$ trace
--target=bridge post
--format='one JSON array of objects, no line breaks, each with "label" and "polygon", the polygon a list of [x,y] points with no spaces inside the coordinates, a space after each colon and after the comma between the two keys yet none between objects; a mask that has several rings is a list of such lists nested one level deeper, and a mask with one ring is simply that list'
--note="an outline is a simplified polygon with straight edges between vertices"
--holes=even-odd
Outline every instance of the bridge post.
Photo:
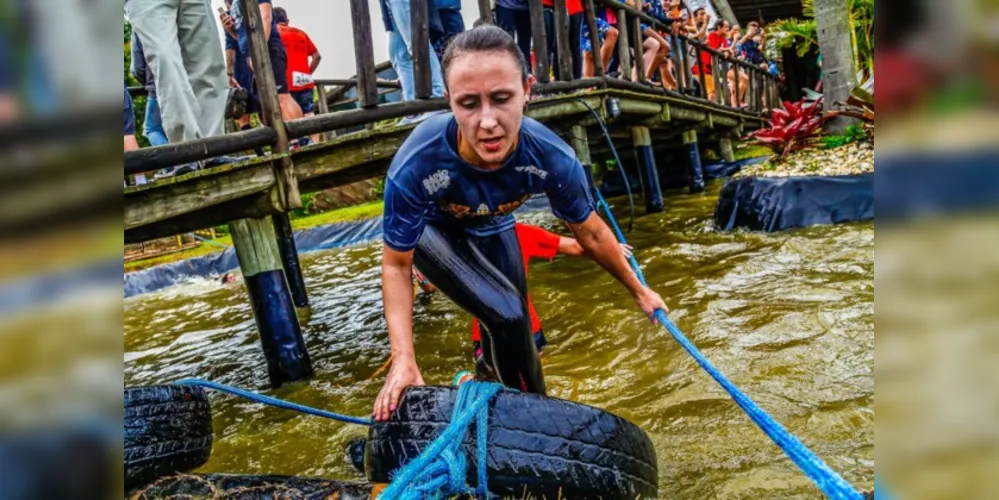
[{"label": "bridge post", "polygon": [[281,259],[293,301],[296,307],[303,308],[309,306],[309,300],[292,228],[287,213],[276,213],[272,217],[276,239]]},{"label": "bridge post", "polygon": [[588,144],[586,128],[581,125],[576,125],[571,128],[571,144],[577,156],[583,167],[587,180],[589,188],[593,190],[596,186],[593,177],[593,172],[592,161]]},{"label": "bridge post", "polygon": [[689,161],[688,165],[689,171],[689,188],[691,193],[696,193],[701,192],[705,189],[703,170],[699,151],[699,147],[696,130],[691,130],[683,133],[683,141],[688,149]]},{"label": "bridge post", "polygon": [[307,352],[296,312],[283,269],[274,229],[270,219],[265,217],[261,219],[240,219],[229,224],[238,259],[244,278],[268,367],[269,379],[272,387],[276,388],[287,382],[299,381],[310,377],[313,373],[310,357]]},{"label": "bridge post", "polygon": [[735,162],[735,157],[733,145],[733,139],[729,136],[725,136],[719,140],[719,146],[720,154],[723,160],[727,163],[731,163]]},{"label": "bridge post", "polygon": [[646,213],[659,213],[664,211],[664,205],[662,193],[652,149],[650,132],[647,127],[637,126],[631,129],[636,156],[638,158],[639,168],[646,208]]}]

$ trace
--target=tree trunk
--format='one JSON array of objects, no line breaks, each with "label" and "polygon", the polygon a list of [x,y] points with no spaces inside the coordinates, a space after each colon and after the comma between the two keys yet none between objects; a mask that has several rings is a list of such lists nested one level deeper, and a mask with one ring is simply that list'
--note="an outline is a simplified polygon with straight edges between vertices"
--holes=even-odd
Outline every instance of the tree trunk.
[{"label": "tree trunk", "polygon": [[[831,110],[837,102],[846,102],[852,89],[857,85],[849,15],[848,0],[815,0],[815,12],[819,45],[823,60],[822,71],[823,75],[824,109]],[[857,122],[843,115],[826,122],[824,129],[827,134],[842,134],[849,125]]]},{"label": "tree trunk", "polygon": [[729,3],[728,0],[712,0],[712,2],[716,8],[717,11],[720,16],[734,26],[735,25],[740,24],[734,13],[734,12]]}]

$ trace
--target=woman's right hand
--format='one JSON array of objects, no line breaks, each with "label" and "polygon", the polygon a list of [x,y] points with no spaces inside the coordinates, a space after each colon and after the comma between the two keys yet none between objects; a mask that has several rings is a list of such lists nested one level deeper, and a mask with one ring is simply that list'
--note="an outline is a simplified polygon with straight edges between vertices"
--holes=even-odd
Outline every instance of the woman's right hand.
[{"label": "woman's right hand", "polygon": [[398,405],[403,390],[408,387],[426,385],[414,358],[410,357],[393,357],[392,366],[387,377],[385,384],[376,400],[373,414],[375,421],[386,421]]}]

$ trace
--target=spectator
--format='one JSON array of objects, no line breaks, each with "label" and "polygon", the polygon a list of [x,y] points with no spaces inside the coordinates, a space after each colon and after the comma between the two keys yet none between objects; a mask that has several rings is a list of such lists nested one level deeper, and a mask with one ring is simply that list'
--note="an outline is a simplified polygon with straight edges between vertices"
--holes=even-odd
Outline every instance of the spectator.
[{"label": "spectator", "polygon": [[532,43],[530,14],[527,0],[495,0],[495,24],[514,37],[529,67],[529,71],[534,72],[531,63],[531,47]]},{"label": "spectator", "polygon": [[145,58],[143,47],[137,33],[133,30],[131,42],[131,59],[130,72],[137,81],[145,87],[147,92],[146,103],[143,125],[143,133],[152,146],[159,146],[167,144],[168,140],[164,132],[156,92],[155,76],[149,67]]},{"label": "spectator", "polygon": [[[282,7],[278,7],[273,9],[279,35],[287,53],[287,70],[286,79],[289,84],[290,95],[299,106],[304,116],[313,116],[315,105],[314,99],[315,87],[313,76],[322,58],[318,50],[308,35],[298,28],[290,27],[287,12]],[[319,143],[319,134],[311,135],[311,143]]]},{"label": "spectator", "polygon": [[749,23],[746,33],[743,38],[739,49],[744,60],[750,64],[758,66],[765,69],[767,68],[767,62],[763,52],[764,36],[762,29],[756,21]]},{"label": "spectator", "polygon": [[[430,0],[431,32],[430,33],[431,43],[439,60],[443,58],[444,51],[447,45],[453,37],[465,31],[465,27],[461,12],[461,4],[460,0]],[[440,29],[434,29],[435,23]]]},{"label": "spectator", "polygon": [[203,0],[127,0],[124,5],[126,14],[143,44],[145,59],[156,74],[157,100],[161,113],[163,128],[168,139],[172,143],[222,134],[227,94],[227,88],[218,32],[210,12],[209,3]]},{"label": "spectator", "polygon": [[[139,149],[139,145],[135,136],[135,124],[133,103],[129,94],[127,87],[123,87],[124,91],[124,147],[125,152]],[[134,176],[137,185],[146,184],[146,179],[144,174],[138,174]]]},{"label": "spectator", "polygon": [[[302,111],[298,104],[291,96],[287,76],[287,54],[278,31],[271,0],[258,0],[264,39],[267,41],[267,48],[279,101],[282,118],[287,121],[302,117]],[[219,16],[223,27],[236,42],[233,54],[235,59],[242,59],[247,65],[248,71],[254,71],[250,55],[249,36],[240,1],[225,0],[228,11],[220,9]],[[257,104],[248,106],[259,110],[259,88],[258,92],[250,94],[257,97]],[[238,64],[234,60],[231,67],[234,71]],[[229,80],[239,80],[234,73]],[[246,76],[241,74],[245,82]]]},{"label": "spectator", "polygon": [[[399,78],[402,88],[403,100],[409,101],[415,99],[415,87],[412,51],[412,32],[410,0],[379,0],[384,24],[389,36],[389,53],[392,66]],[[443,97],[445,90],[439,60],[430,46],[430,64],[432,83],[432,97]],[[398,125],[406,125],[419,122],[437,113],[423,113],[425,114],[407,116],[400,121]]]},{"label": "spectator", "polygon": [[[669,49],[668,44],[662,36],[648,25],[641,23],[640,27],[641,31],[643,52],[642,57],[643,57],[645,72],[644,79],[648,81],[652,81],[654,76],[658,71],[668,53]],[[643,10],[643,4],[638,0],[627,0],[627,3],[637,10]],[[632,80],[638,81],[637,65],[634,66]],[[634,34],[629,34],[629,36],[637,36]],[[636,53],[633,57],[639,57]]]},{"label": "spectator", "polygon": [[[582,75],[582,67],[581,30],[584,19],[583,9],[581,0],[566,0],[566,7],[569,18],[569,40],[570,47],[572,79],[579,79]],[[542,0],[548,49],[551,63],[556,79],[561,81],[562,77],[559,73],[559,56],[557,48],[557,38],[555,28],[554,0]]]},{"label": "spectator", "polygon": [[[617,43],[619,31],[600,16],[595,16],[595,20],[599,38],[601,43],[600,52],[600,56],[606,71],[609,67],[610,61]],[[595,75],[595,61],[587,23],[583,23],[581,28],[580,39],[581,48],[583,55],[583,69],[582,73],[584,77],[591,77]]]},{"label": "spectator", "polygon": [[706,41],[710,18],[705,8],[701,8],[695,9],[691,24],[687,28],[689,38],[702,42]]}]

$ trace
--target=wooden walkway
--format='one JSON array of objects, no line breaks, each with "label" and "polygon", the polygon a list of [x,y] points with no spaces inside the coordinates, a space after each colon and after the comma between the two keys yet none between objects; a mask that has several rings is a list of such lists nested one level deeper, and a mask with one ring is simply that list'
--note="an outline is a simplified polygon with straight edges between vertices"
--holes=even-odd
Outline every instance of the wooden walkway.
[{"label": "wooden walkway", "polygon": [[[277,177],[273,158],[264,157],[157,181],[142,186],[125,188],[124,243],[133,243],[210,227],[247,217],[261,217],[281,212],[276,193]],[[662,96],[625,90],[603,89],[549,97],[532,101],[527,115],[546,124],[570,142],[569,130],[574,126],[585,126],[593,162],[610,159],[610,151],[582,100],[602,114],[620,151],[632,150],[632,127],[643,126],[649,129],[655,150],[679,147],[683,133],[694,129],[700,133],[702,140],[715,140],[758,128],[762,122],[760,115],[696,101],[690,98]],[[415,126],[390,127],[380,130],[358,132],[290,152],[301,193],[312,192],[384,175],[392,158]],[[621,114],[618,118],[607,117],[607,99],[618,99]]]}]

